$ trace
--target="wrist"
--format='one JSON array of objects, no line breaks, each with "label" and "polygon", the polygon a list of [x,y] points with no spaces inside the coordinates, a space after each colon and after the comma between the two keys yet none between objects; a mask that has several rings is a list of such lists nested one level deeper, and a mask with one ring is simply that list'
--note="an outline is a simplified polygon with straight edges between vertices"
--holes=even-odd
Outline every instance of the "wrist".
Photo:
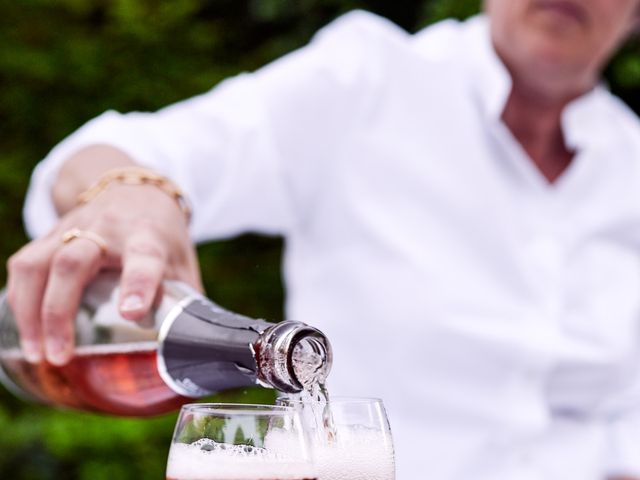
[{"label": "wrist", "polygon": [[114,168],[137,165],[131,158],[119,149],[106,145],[94,145],[81,150],[65,161],[59,171],[51,192],[52,200],[55,208],[59,215],[63,215],[78,205],[78,195],[89,188],[105,172]]},{"label": "wrist", "polygon": [[90,215],[96,215],[104,219],[127,218],[127,222],[143,221],[144,223],[157,220],[170,223],[175,229],[183,225],[188,228],[188,223],[184,214],[177,202],[161,190],[149,184],[134,185],[119,183],[112,183],[101,193],[83,207],[90,211]]},{"label": "wrist", "polygon": [[149,169],[136,166],[127,166],[118,168],[111,169],[103,173],[90,187],[79,194],[76,201],[80,204],[89,203],[102,194],[106,190],[116,185],[123,185],[137,188],[150,187],[168,196],[179,208],[187,222],[190,220],[191,212],[190,208],[180,188],[171,180]]}]

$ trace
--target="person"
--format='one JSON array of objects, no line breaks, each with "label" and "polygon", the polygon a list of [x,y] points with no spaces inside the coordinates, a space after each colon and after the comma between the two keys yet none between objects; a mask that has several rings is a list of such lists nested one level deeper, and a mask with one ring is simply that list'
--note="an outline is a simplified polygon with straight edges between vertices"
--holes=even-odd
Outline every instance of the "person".
[{"label": "person", "polygon": [[411,36],[384,19],[362,11],[348,13],[320,31],[308,45],[256,71],[229,79],[209,92],[153,113],[104,113],[61,142],[35,170],[25,206],[26,226],[35,239],[10,258],[8,293],[19,322],[23,349],[31,362],[65,363],[73,352],[72,318],[83,288],[101,268],[122,268],[121,313],[135,322],[149,308],[162,278],[177,278],[201,288],[193,243],[251,231],[285,236],[284,272],[287,290],[287,316],[320,327],[334,344],[335,360],[329,386],[333,394],[380,395],[388,406],[395,441],[399,478],[468,479],[640,479],[640,263],[640,129],[636,116],[600,84],[600,73],[609,58],[637,26],[639,0],[485,0],[483,14],[463,22],[446,20]]}]

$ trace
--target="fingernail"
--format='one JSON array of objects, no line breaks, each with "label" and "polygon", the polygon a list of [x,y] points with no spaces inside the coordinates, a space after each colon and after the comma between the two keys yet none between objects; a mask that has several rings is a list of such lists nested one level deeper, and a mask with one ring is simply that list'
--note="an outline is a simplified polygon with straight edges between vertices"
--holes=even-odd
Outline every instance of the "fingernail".
[{"label": "fingernail", "polygon": [[67,363],[70,357],[70,353],[69,349],[64,341],[57,339],[46,340],[46,357],[48,362],[54,365],[63,365]]},{"label": "fingernail", "polygon": [[30,363],[39,363],[42,358],[41,348],[40,343],[29,340],[22,340],[22,349],[25,359]]},{"label": "fingernail", "polygon": [[122,303],[120,308],[122,312],[136,311],[142,309],[144,305],[142,297],[136,294],[131,294],[124,299]]}]

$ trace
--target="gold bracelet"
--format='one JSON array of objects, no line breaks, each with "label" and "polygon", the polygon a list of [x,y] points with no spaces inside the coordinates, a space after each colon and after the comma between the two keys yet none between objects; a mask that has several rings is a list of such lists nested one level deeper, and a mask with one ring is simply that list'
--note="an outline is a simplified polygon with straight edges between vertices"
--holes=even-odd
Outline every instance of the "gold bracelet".
[{"label": "gold bracelet", "polygon": [[182,191],[170,179],[145,168],[133,166],[112,169],[107,171],[90,187],[85,191],[79,194],[77,200],[79,204],[85,204],[92,200],[107,188],[110,184],[115,182],[127,185],[151,185],[158,188],[174,199],[189,222],[191,215],[191,210]]}]

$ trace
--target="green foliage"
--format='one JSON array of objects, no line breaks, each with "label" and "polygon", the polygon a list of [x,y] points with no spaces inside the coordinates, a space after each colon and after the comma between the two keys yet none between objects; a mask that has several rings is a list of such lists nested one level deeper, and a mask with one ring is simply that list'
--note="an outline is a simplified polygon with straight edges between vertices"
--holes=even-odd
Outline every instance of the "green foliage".
[{"label": "green foliage", "polygon": [[199,439],[204,438],[210,439],[216,441],[221,441],[222,433],[225,423],[225,418],[205,417],[196,417],[191,419],[187,419],[178,436],[178,442],[190,444]]},{"label": "green foliage", "polygon": [[[317,29],[348,9],[363,8],[385,15],[410,31],[450,16],[465,18],[479,10],[479,0],[256,0],[24,0],[13,2],[0,0],[0,220],[4,231],[0,237],[0,259],[2,263],[27,240],[22,228],[20,212],[29,175],[36,162],[57,142],[91,118],[109,108],[122,111],[152,110],[209,89],[224,77],[255,68],[306,43]],[[0,393],[0,477],[15,480],[163,479],[165,459],[176,415],[144,420],[117,419],[29,406],[4,393]],[[200,254],[206,288],[210,295],[224,305],[250,315],[274,319],[282,318],[282,288],[279,273],[281,240],[248,236],[201,247]],[[640,65],[637,42],[627,46],[612,63],[607,73],[611,87],[637,109],[640,105],[634,103],[640,87]],[[262,390],[227,392],[215,398],[220,401],[273,402],[272,393]],[[6,281],[5,269],[0,269],[0,284]]]},{"label": "green foliage", "polygon": [[480,10],[480,0],[459,0],[454,2],[447,0],[432,0],[434,1],[424,3],[422,13],[422,20],[421,25],[426,25],[438,21],[450,18],[464,19],[476,13]]},{"label": "green foliage", "polygon": [[124,419],[106,419],[100,416],[57,411],[39,407],[9,413],[4,407],[0,411],[0,425],[4,433],[0,438],[0,478],[26,479],[77,479],[116,478],[120,479],[163,478],[164,465],[161,459],[166,458],[174,415],[155,419],[140,420]]}]

